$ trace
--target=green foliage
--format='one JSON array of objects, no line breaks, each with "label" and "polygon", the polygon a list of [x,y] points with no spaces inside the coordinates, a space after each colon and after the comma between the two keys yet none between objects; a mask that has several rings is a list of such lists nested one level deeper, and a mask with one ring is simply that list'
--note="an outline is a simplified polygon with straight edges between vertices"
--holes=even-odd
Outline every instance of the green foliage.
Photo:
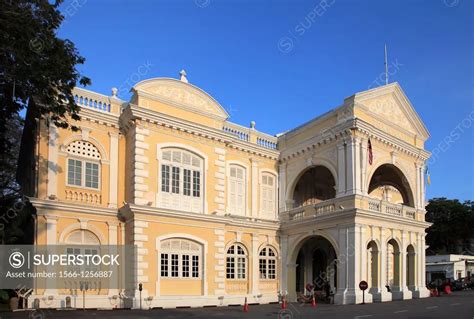
[{"label": "green foliage", "polygon": [[[15,179],[23,121],[21,115],[26,109],[30,121],[43,118],[59,127],[77,129],[71,120],[79,120],[79,106],[76,105],[72,91],[78,83],[84,86],[90,84],[90,80],[79,73],[77,67],[86,61],[79,54],[71,40],[57,38],[57,31],[64,19],[58,8],[63,0],[57,0],[53,3],[47,0],[0,0],[0,157],[0,243],[29,243],[32,237],[32,216],[34,209],[23,197]],[[19,210],[18,203],[24,204]]]},{"label": "green foliage", "polygon": [[36,117],[47,114],[53,123],[60,127],[66,128],[71,126],[68,122],[68,116],[75,120],[79,120],[78,112],[79,108],[74,101],[72,90],[78,83],[85,85],[90,83],[89,79],[80,75],[76,68],[77,64],[83,64],[85,59],[79,55],[73,43],[66,39],[61,39],[56,36],[56,32],[64,18],[58,9],[61,1],[56,1],[53,5],[47,0],[0,0],[0,147],[7,150],[11,144],[4,134],[9,121],[22,110],[26,108],[29,99],[35,98],[37,109],[34,113]]},{"label": "green foliage", "polygon": [[426,240],[429,247],[427,253],[430,254],[448,254],[452,253],[459,254],[474,254],[470,249],[470,242],[474,237],[474,224],[473,201],[467,201],[463,203],[456,199],[452,200],[444,198],[433,198],[426,207],[427,212],[426,216],[426,220],[434,224],[428,230]]}]

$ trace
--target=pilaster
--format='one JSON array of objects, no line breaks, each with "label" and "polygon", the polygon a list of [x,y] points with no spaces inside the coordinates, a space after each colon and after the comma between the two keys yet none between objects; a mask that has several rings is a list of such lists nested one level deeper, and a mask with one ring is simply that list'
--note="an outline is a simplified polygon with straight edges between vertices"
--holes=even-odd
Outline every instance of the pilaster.
[{"label": "pilaster", "polygon": [[218,286],[214,291],[214,295],[219,296],[225,296],[225,229],[215,229],[214,233],[216,237],[214,244],[216,251],[214,258],[215,262],[214,269],[216,272],[214,279],[214,283]]},{"label": "pilaster", "polygon": [[108,206],[111,208],[117,208],[118,184],[118,177],[119,173],[118,164],[118,158],[119,154],[118,151],[119,137],[118,133],[109,132],[110,140],[110,164],[109,169],[110,167],[109,176],[109,202]]},{"label": "pilaster", "polygon": [[146,141],[146,138],[149,134],[149,130],[138,125],[135,128],[134,161],[134,200],[135,204],[140,205],[147,205],[149,202],[154,200],[147,198],[148,186],[147,180],[149,177],[149,172],[148,168],[149,162],[149,157],[145,156],[145,151],[149,151],[149,145]]},{"label": "pilaster", "polygon": [[58,185],[57,187],[58,165],[57,167],[58,161],[58,134],[56,126],[52,122],[49,127],[48,146],[48,156],[47,191],[47,198],[51,199],[55,199],[57,197]]},{"label": "pilaster", "polygon": [[346,146],[347,146],[345,142],[341,143],[339,143],[337,147],[338,151],[337,155],[338,167],[338,185],[337,196],[339,197],[345,195],[346,191]]},{"label": "pilaster", "polygon": [[216,182],[215,185],[215,190],[218,192],[214,199],[214,203],[218,206],[216,212],[222,216],[225,212],[225,196],[226,170],[225,166],[226,160],[226,149],[216,147],[214,151],[217,156],[217,158],[214,162],[215,169],[215,173],[214,177]]}]

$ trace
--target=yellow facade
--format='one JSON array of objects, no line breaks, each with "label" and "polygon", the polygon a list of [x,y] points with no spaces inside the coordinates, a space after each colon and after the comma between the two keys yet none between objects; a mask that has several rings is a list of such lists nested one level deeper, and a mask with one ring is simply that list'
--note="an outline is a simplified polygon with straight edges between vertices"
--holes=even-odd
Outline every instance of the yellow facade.
[{"label": "yellow facade", "polygon": [[[228,113],[209,94],[190,84],[183,74],[180,80],[161,78],[146,80],[135,85],[130,103],[118,99],[116,89],[109,97],[81,89],[75,89],[77,103],[82,106],[78,132],[47,126],[45,121],[39,122],[34,153],[37,164],[29,175],[36,180],[30,195],[37,210],[36,245],[68,244],[73,233],[81,231],[101,245],[136,245],[136,283],[143,283],[142,296],[148,307],[196,306],[242,304],[244,300],[261,303],[278,301],[282,293],[294,297],[295,274],[292,269],[304,239],[319,234],[330,240],[337,254],[341,248],[336,227],[347,218],[347,209],[356,212],[350,223],[367,224],[366,235],[375,239],[385,232],[377,223],[358,211],[393,205],[403,213],[400,223],[413,223],[409,232],[424,233],[425,223],[419,172],[412,162],[422,163],[429,155],[421,149],[428,135],[421,122],[401,117],[417,118],[415,113],[409,114],[396,106],[406,102],[397,84],[373,98],[373,90],[346,99],[341,107],[277,138],[257,131],[253,122],[249,128],[230,123]],[[341,175],[350,164],[341,161],[341,142],[356,140],[362,155],[372,129],[382,131],[411,150],[393,152],[392,146],[380,139],[372,138],[372,146],[377,153],[372,166],[359,164],[363,171],[355,171],[357,182]],[[300,178],[309,167],[325,166],[334,178],[334,198],[319,200],[308,206],[296,207],[294,197]],[[116,308],[130,302],[137,307],[137,292],[118,289],[101,289],[88,292],[88,307]],[[406,190],[374,188],[368,186],[378,167],[392,162],[407,176]],[[76,292],[71,290],[37,289],[32,298],[53,297],[42,306],[60,306],[66,297]],[[342,215],[337,221],[298,225],[324,211]],[[338,128],[352,121],[365,122],[368,126]],[[414,160],[412,148],[422,150],[423,157]],[[392,230],[392,237],[403,237],[403,230]],[[336,287],[350,284],[334,277]],[[379,200],[381,206],[375,206],[369,197]]]}]

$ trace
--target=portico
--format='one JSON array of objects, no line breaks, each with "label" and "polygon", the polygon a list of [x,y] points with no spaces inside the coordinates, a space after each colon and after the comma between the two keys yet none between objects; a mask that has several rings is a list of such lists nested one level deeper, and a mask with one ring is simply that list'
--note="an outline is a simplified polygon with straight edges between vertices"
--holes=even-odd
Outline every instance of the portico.
[{"label": "portico", "polygon": [[[430,225],[424,221],[424,163],[430,154],[423,150],[423,143],[428,137],[428,133],[397,83],[357,94],[344,100],[344,104],[330,112],[284,135],[279,138],[280,160],[280,213],[282,240],[289,247],[282,259],[282,285],[288,292],[290,299],[295,300],[299,293],[304,293],[304,286],[309,283],[315,284],[319,277],[330,282],[331,288],[335,295],[335,303],[342,304],[362,302],[362,291],[357,287],[361,280],[368,281],[369,287],[365,302],[407,299],[429,296],[424,281],[424,243],[425,229]],[[323,238],[326,245],[321,244]]]}]

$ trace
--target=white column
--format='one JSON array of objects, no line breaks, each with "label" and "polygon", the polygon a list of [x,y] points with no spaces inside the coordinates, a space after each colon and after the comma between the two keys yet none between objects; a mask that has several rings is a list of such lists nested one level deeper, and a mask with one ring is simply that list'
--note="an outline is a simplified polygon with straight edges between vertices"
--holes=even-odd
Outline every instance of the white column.
[{"label": "white column", "polygon": [[337,146],[338,150],[338,154],[337,158],[338,162],[338,197],[345,195],[346,191],[346,161],[345,156],[346,144],[342,143]]},{"label": "white column", "polygon": [[345,296],[347,292],[348,261],[347,250],[347,228],[342,227],[337,231],[339,231],[338,238],[339,250],[339,254],[337,257],[338,260],[337,263],[338,279],[336,295],[334,297],[334,302],[337,304],[343,304],[347,302]]},{"label": "white column", "polygon": [[407,257],[406,250],[406,232],[402,230],[401,239],[401,248],[400,246],[401,259],[400,272],[399,270],[400,275],[400,279],[401,289],[399,290],[406,290],[407,286],[406,270],[407,268],[407,260],[406,255]]},{"label": "white column", "polygon": [[46,229],[47,235],[46,237],[47,245],[55,245],[57,242],[57,223],[58,217],[56,216],[45,216],[46,218]]},{"label": "white column", "polygon": [[[57,226],[58,216],[45,216],[46,220],[46,243],[48,247],[48,252],[55,252],[55,247],[53,246],[57,244]],[[46,288],[44,294],[46,296],[53,295],[57,295],[57,287],[56,289],[57,279],[51,279],[45,280],[46,284]]]},{"label": "white column", "polygon": [[418,163],[415,163],[416,177],[416,186],[415,184],[416,190],[415,206],[418,210],[418,208],[421,208],[421,196],[420,192],[421,188],[420,179],[420,165],[419,167]]},{"label": "white column", "polygon": [[367,228],[365,225],[361,225],[360,228],[360,242],[361,240],[360,247],[360,255],[361,263],[360,280],[364,280],[368,282],[370,281],[370,278],[367,278],[368,269],[367,246],[366,244],[367,240]]},{"label": "white column", "polygon": [[57,193],[58,187],[57,188],[58,165],[58,135],[56,126],[52,122],[49,127],[48,148],[48,156],[47,193],[47,198],[53,199],[57,197]]},{"label": "white column", "polygon": [[356,142],[355,137],[351,137],[351,138],[347,146],[346,156],[346,160],[347,178],[346,177],[347,185],[347,189],[346,193],[349,194],[354,194],[356,191],[356,185],[355,187],[356,181],[355,177],[356,175],[355,169],[356,153]]},{"label": "white column", "polygon": [[402,231],[401,240],[401,258],[400,275],[401,287],[400,289],[402,293],[402,299],[411,299],[412,297],[412,292],[408,289],[407,282],[408,281],[407,274],[407,270],[409,266],[408,264],[407,255],[407,233],[404,231]]},{"label": "white column", "polygon": [[253,159],[251,161],[251,216],[254,217],[258,217],[258,195],[257,197],[258,191],[259,180],[258,175],[258,161],[257,161]]},{"label": "white column", "polygon": [[420,177],[421,191],[421,203],[420,207],[421,209],[425,209],[425,180],[424,176],[425,170],[425,165],[421,165],[420,169],[421,171],[420,170],[421,179]]},{"label": "white column", "polygon": [[110,164],[109,169],[110,167],[109,176],[109,208],[117,208],[118,184],[118,173],[119,175],[118,166],[118,139],[119,135],[117,133],[109,132],[110,140]]},{"label": "white column", "polygon": [[361,172],[360,176],[361,182],[361,192],[363,195],[367,195],[368,191],[368,185],[366,184],[367,172],[367,151],[368,153],[367,146],[367,142],[366,140],[362,140],[360,144],[361,162]]},{"label": "white column", "polygon": [[286,235],[280,235],[281,260],[280,265],[281,265],[280,278],[280,288],[282,292],[284,292],[288,290],[287,282],[288,278],[288,268],[287,264],[291,261],[288,261],[288,254],[290,253],[288,250],[288,236]]},{"label": "white column", "polygon": [[279,198],[279,213],[288,209],[286,206],[286,192],[287,186],[286,182],[287,174],[286,166],[287,168],[287,163],[283,163],[279,165],[279,175],[277,181],[278,190]]},{"label": "white column", "polygon": [[422,264],[422,259],[423,249],[421,241],[422,241],[420,233],[416,233],[417,245],[417,252],[415,260],[416,260],[416,280],[418,289],[424,285],[423,280],[422,272],[424,272],[424,270]]},{"label": "white column", "polygon": [[421,236],[421,246],[422,250],[420,254],[421,265],[420,269],[422,282],[421,281],[420,289],[426,287],[426,260],[425,262],[426,254],[426,245],[425,238],[426,234],[423,233]]},{"label": "white column", "polygon": [[[112,221],[107,222],[108,228],[108,243],[110,251],[108,252],[111,254],[118,254],[119,252],[116,246],[118,241],[118,228],[117,230],[118,222]],[[112,271],[114,275],[109,282],[110,287],[108,292],[109,296],[118,295],[118,288],[119,270],[118,266],[115,265],[110,267],[110,271]]]},{"label": "white column", "polygon": [[380,301],[390,301],[392,298],[391,293],[387,292],[386,286],[387,284],[387,243],[385,239],[386,229],[380,226],[380,242],[381,246],[380,253],[380,269],[379,273],[380,291]]},{"label": "white column", "polygon": [[347,269],[346,275],[347,277],[347,284],[346,303],[358,303],[362,301],[362,293],[358,287],[358,285],[361,280],[361,258],[360,254],[361,240],[361,225],[355,224],[347,229],[346,241]]},{"label": "white column", "polygon": [[361,194],[361,159],[360,142],[360,138],[354,136],[353,141],[354,148],[353,150],[354,154],[353,173],[354,187],[354,191],[352,191],[356,194]]},{"label": "white column", "polygon": [[258,234],[252,234],[252,258],[251,256],[252,263],[251,267],[252,271],[252,280],[251,287],[252,295],[258,295],[259,293],[259,260],[258,249],[259,243]]}]

